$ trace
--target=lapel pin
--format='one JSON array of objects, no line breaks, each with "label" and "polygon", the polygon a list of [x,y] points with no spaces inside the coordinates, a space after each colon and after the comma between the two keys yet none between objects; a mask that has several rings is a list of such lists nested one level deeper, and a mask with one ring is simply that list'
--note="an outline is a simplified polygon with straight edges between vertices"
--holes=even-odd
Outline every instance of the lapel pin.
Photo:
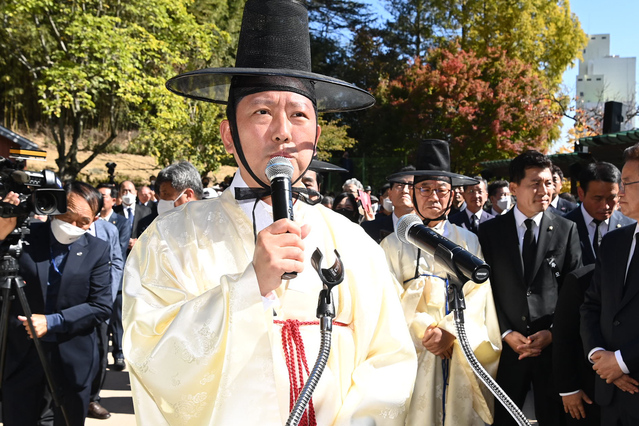
[{"label": "lapel pin", "polygon": [[621,228],[622,225],[618,223],[617,225],[616,223],[616,228]]},{"label": "lapel pin", "polygon": [[83,253],[81,252],[77,252],[77,256],[82,256]]},{"label": "lapel pin", "polygon": [[553,226],[549,226],[548,229],[548,231],[552,231],[553,230]]}]

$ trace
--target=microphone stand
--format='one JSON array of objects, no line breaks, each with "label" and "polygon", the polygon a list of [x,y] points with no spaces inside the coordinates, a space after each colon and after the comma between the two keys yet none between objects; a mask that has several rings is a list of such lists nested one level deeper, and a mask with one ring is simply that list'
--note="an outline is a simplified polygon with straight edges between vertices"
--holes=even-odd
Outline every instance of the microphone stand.
[{"label": "microphone stand", "polygon": [[337,250],[335,250],[336,260],[332,267],[327,269],[321,268],[321,263],[323,259],[323,255],[317,247],[311,258],[311,263],[322,281],[324,286],[319,295],[318,305],[316,315],[320,322],[320,326],[321,340],[319,353],[314,366],[306,382],[304,387],[293,408],[286,423],[287,426],[298,426],[302,416],[305,411],[317,384],[324,370],[327,363],[331,347],[332,325],[332,321],[335,316],[335,309],[331,293],[332,288],[342,282],[344,277],[344,273],[343,264]]},{"label": "microphone stand", "polygon": [[455,273],[446,272],[449,284],[447,291],[447,296],[448,304],[454,312],[454,318],[459,341],[466,359],[476,375],[504,407],[517,423],[520,426],[531,426],[527,418],[519,408],[488,373],[482,365],[478,361],[468,341],[465,328],[463,311],[466,307],[462,288],[467,279],[457,266],[452,253],[442,245],[439,245],[435,251],[434,256],[438,261],[448,266],[447,270]]}]

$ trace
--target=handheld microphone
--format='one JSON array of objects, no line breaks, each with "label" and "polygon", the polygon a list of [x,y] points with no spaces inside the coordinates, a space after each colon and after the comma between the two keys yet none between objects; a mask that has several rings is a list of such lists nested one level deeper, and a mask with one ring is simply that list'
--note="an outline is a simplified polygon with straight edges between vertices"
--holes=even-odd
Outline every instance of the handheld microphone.
[{"label": "handheld microphone", "polygon": [[447,268],[449,273],[464,279],[463,282],[471,280],[477,283],[483,283],[489,278],[490,272],[490,266],[480,259],[450,240],[440,235],[423,224],[421,219],[416,214],[409,214],[401,217],[398,222],[396,232],[400,241],[404,243],[410,243],[432,255],[437,259],[442,261]]},{"label": "handheld microphone", "polygon": [[[270,159],[267,164],[265,171],[266,176],[269,180],[271,185],[271,197],[274,221],[285,218],[293,220],[292,184],[291,182],[294,170],[293,166],[290,160],[284,157],[278,156]],[[282,279],[291,279],[297,276],[297,272],[287,272],[282,275]]]}]

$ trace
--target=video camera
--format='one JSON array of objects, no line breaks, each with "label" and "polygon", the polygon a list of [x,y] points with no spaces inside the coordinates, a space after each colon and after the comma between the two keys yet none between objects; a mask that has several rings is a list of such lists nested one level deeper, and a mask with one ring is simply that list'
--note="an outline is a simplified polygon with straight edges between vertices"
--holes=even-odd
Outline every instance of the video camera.
[{"label": "video camera", "polygon": [[19,195],[20,205],[14,205],[7,203],[0,203],[0,217],[6,218],[23,216],[27,216],[31,213],[42,215],[57,215],[65,213],[67,209],[66,196],[61,183],[53,171],[47,169],[40,172],[24,171],[24,161],[13,161],[0,156],[0,194],[1,200],[10,190]]}]

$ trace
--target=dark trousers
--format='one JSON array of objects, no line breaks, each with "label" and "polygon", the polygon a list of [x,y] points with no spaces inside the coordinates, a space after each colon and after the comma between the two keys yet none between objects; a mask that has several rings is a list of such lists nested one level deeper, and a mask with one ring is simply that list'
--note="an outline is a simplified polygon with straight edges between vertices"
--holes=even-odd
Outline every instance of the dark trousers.
[{"label": "dark trousers", "polygon": [[[552,380],[552,346],[545,348],[539,356],[518,360],[518,356],[505,341],[504,343],[497,375],[497,382],[519,408],[522,408],[531,383],[533,388],[535,413],[539,426],[560,426],[565,425],[564,409],[559,396],[555,391]],[[503,407],[497,400],[495,406],[495,426],[509,426],[517,424],[509,413]]]},{"label": "dark trousers", "polygon": [[91,385],[91,389],[90,402],[97,402],[101,400],[99,394],[106,378],[106,372],[108,352],[109,347],[108,340],[108,324],[104,322],[96,327],[97,342],[99,359],[98,366],[98,371]]},{"label": "dark trousers", "polygon": [[632,395],[615,388],[613,397],[610,405],[604,406],[601,407],[601,426],[635,426],[639,425],[639,394]]},{"label": "dark trousers", "polygon": [[[3,425],[8,426],[28,426],[41,424],[41,418],[44,413],[50,412],[52,402],[43,368],[41,364],[34,345],[31,345],[19,368],[4,379],[2,390],[2,407]],[[46,356],[49,360],[50,366],[58,388],[58,394],[65,408],[71,426],[80,426],[84,424],[88,408],[90,392],[90,382],[78,387],[70,384],[64,375],[60,357],[55,343],[42,342]],[[54,425],[59,426],[66,425],[60,408],[53,407]]]},{"label": "dark trousers", "polygon": [[112,315],[109,324],[108,331],[111,336],[112,346],[112,354],[114,358],[122,355],[122,338],[123,334],[122,315],[122,291],[118,291],[117,296],[114,302]]}]

